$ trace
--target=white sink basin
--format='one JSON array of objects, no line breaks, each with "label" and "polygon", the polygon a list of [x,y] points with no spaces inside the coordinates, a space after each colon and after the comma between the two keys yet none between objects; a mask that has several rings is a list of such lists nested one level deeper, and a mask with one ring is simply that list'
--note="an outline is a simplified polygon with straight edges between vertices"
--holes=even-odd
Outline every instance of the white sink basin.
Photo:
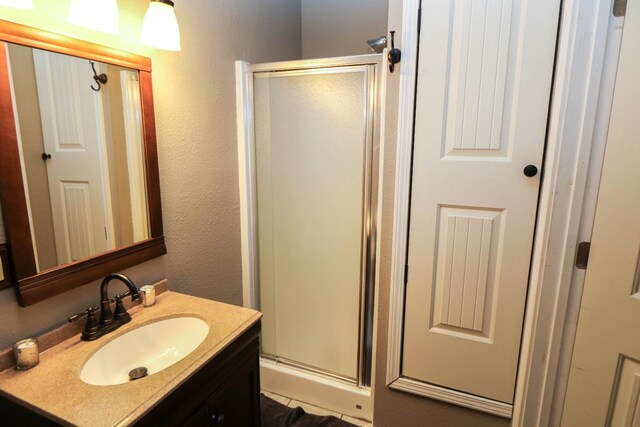
[{"label": "white sink basin", "polygon": [[194,317],[177,317],[158,321],[132,330],[108,343],[98,350],[83,366],[80,377],[83,382],[93,385],[104,386],[126,383],[130,381],[129,372],[136,368],[143,367],[147,369],[149,375],[159,372],[181,360],[197,348],[204,340],[209,332],[209,327],[205,321]]}]

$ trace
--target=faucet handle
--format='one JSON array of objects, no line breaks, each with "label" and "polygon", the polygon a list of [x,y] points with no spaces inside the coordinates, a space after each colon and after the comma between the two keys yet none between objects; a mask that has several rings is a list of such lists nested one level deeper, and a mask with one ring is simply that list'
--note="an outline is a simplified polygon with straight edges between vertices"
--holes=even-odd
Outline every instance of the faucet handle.
[{"label": "faucet handle", "polygon": [[[118,319],[129,316],[129,315],[122,301],[124,297],[131,295],[130,291],[125,293],[126,294],[119,294],[114,297],[111,301],[116,303],[114,311],[114,319]],[[134,300],[133,297],[132,300]]]},{"label": "faucet handle", "polygon": [[73,315],[68,318],[68,322],[72,322],[80,319],[90,315],[94,315],[94,314],[98,309],[97,305],[96,307],[88,307],[85,311]]},{"label": "faucet handle", "polygon": [[[111,303],[123,301],[121,300],[124,299],[124,298],[132,295],[130,291],[128,291],[123,294],[119,294],[110,300],[112,302]],[[132,301],[138,300],[140,298],[139,295],[134,295],[136,296],[132,296]]]},{"label": "faucet handle", "polygon": [[97,306],[95,307],[89,307],[83,312],[70,316],[68,319],[69,323],[87,316],[87,320],[84,329],[82,333],[82,338],[85,340],[90,340],[95,339],[95,333],[98,329],[99,325],[97,321],[95,316],[95,312],[99,310]]},{"label": "faucet handle", "polygon": [[126,297],[131,295],[131,293],[132,292],[128,291],[123,294],[118,294],[111,299],[111,303],[123,301],[121,300]]}]

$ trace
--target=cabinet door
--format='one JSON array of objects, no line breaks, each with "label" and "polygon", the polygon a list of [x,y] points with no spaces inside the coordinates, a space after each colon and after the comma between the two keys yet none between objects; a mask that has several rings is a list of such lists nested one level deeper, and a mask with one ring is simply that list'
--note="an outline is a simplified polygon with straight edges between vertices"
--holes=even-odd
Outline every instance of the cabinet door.
[{"label": "cabinet door", "polygon": [[523,169],[529,164],[541,170],[550,95],[560,0],[423,0],[416,104],[414,153],[402,370],[403,376],[508,403],[513,400],[540,179],[540,175],[526,176]]},{"label": "cabinet door", "polygon": [[207,406],[207,415],[210,421],[216,426],[249,426],[260,427],[259,394],[255,393],[257,388],[256,385],[259,381],[258,376],[259,365],[257,363],[249,369],[237,373],[233,383],[227,388],[213,401]]},{"label": "cabinet door", "polygon": [[188,426],[230,426],[259,427],[260,423],[259,366],[257,354],[248,358],[220,385],[203,406],[196,411],[183,425]]}]

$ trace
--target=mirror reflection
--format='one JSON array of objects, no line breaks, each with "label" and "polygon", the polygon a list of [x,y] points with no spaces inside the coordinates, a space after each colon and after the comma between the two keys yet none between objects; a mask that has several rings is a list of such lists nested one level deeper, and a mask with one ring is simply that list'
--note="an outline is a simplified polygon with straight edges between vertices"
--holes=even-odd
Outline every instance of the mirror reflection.
[{"label": "mirror reflection", "polygon": [[30,219],[30,223],[38,272],[149,239],[149,224],[145,182],[140,92],[138,71],[117,66],[17,45],[7,44],[17,132]]}]

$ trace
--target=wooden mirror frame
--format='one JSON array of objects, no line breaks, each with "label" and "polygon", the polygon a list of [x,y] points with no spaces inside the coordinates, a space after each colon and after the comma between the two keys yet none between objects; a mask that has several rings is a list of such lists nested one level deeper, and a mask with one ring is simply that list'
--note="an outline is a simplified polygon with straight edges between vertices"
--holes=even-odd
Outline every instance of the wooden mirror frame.
[{"label": "wooden mirror frame", "polygon": [[[18,301],[21,306],[30,305],[88,283],[109,274],[166,254],[163,230],[151,72],[151,62],[149,58],[19,24],[0,20],[0,113],[0,198],[10,256],[10,272],[4,272],[10,277],[17,292]],[[6,42],[116,65],[138,70],[141,94],[143,141],[147,200],[148,204],[150,236],[147,240],[97,255],[87,259],[66,264],[38,273],[33,246],[16,130],[6,50]]]}]

